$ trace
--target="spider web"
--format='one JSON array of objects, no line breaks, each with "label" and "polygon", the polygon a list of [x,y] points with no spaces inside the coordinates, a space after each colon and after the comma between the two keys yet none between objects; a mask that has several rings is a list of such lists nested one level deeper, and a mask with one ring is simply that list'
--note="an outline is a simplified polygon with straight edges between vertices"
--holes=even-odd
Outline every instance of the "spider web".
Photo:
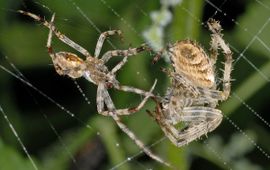
[{"label": "spider web", "polygon": [[[209,134],[208,138],[204,138],[178,150],[187,150],[190,148],[196,163],[200,157],[210,161],[220,161],[223,165],[216,163],[220,169],[239,169],[239,165],[245,166],[252,165],[248,168],[259,169],[266,166],[269,159],[269,148],[266,143],[269,138],[268,129],[270,125],[263,110],[255,104],[270,97],[265,90],[269,89],[269,60],[260,58],[258,62],[254,58],[259,55],[268,57],[270,50],[269,45],[262,36],[269,26],[270,22],[270,15],[268,14],[263,22],[259,25],[255,25],[255,28],[250,30],[235,18],[227,13],[224,6],[230,2],[225,0],[218,5],[211,1],[205,0],[204,3],[211,8],[213,12],[210,16],[221,20],[224,19],[230,20],[239,33],[243,34],[247,39],[242,47],[230,40],[225,27],[224,30],[225,34],[224,39],[230,46],[234,53],[234,68],[232,77],[238,77],[232,83],[232,91],[231,96],[228,102],[224,102],[220,107],[224,114],[224,120],[217,130]],[[69,88],[60,87],[67,91],[67,95],[74,95],[81,99],[78,101],[73,101],[69,98],[73,103],[66,103],[60,95],[64,95],[59,88],[52,92],[48,92],[45,88],[35,81],[27,78],[27,71],[23,72],[27,65],[27,61],[23,61],[24,65],[14,60],[20,56],[20,52],[10,56],[3,51],[3,56],[0,61],[1,75],[10,79],[16,80],[24,93],[30,100],[26,108],[33,107],[37,107],[39,111],[39,117],[50,129],[51,136],[55,136],[63,152],[73,163],[73,168],[77,169],[81,166],[70,142],[76,140],[71,131],[72,139],[68,139],[64,133],[69,128],[62,128],[54,123],[51,117],[52,110],[46,108],[42,105],[44,101],[50,103],[50,107],[55,107],[65,120],[61,121],[70,121],[73,128],[82,127],[91,134],[95,134],[91,138],[98,136],[103,139],[103,143],[110,139],[104,130],[100,130],[98,126],[90,120],[94,117],[103,117],[100,115],[92,116],[95,112],[95,95],[90,95],[90,93],[94,93],[95,89],[94,85],[86,84],[80,80],[76,81],[68,80],[64,82]],[[84,21],[84,30],[77,30],[72,24],[72,18],[66,19],[65,15],[60,11],[56,11],[57,8],[52,5],[45,5],[45,2],[33,1],[37,6],[50,12],[56,12],[59,17],[60,26],[67,27],[72,27],[75,31],[73,33],[78,36],[89,30],[95,30],[92,48],[88,48],[89,51],[93,51],[96,39],[101,32],[115,27],[114,23],[106,23],[109,25],[105,29],[100,26],[98,20],[92,19],[91,15],[83,4],[76,1],[69,0],[64,4],[74,13],[79,13],[80,19]],[[16,139],[20,146],[16,148],[21,148],[30,162],[32,169],[42,169],[41,163],[36,159],[38,154],[31,145],[37,145],[33,142],[27,141],[27,134],[20,129],[25,127],[19,124],[20,116],[15,118],[12,110],[2,96],[0,103],[0,110],[3,120],[1,124],[6,130],[4,123],[12,130],[10,131],[15,137],[3,138],[9,135],[0,136],[4,142]],[[142,151],[134,149],[127,154],[119,153],[131,146],[136,148],[132,141],[126,142],[121,142],[121,139],[126,140],[131,140],[126,137],[120,138],[111,138],[112,140],[107,143],[113,144],[117,152],[125,158],[102,167],[106,169],[120,169],[128,167],[127,164],[133,164],[133,166],[142,169],[158,169],[156,164],[146,162]],[[124,25],[125,40],[123,45],[127,48],[130,42],[135,43],[130,38],[131,34],[136,37],[138,44],[144,41],[143,33],[143,28],[137,28],[132,21],[132,17],[129,18],[124,15],[124,10],[117,7],[111,1],[101,0],[96,0],[92,4],[98,6],[102,12],[105,12]],[[171,145],[165,137],[161,135],[161,130],[158,135],[154,135],[150,136],[155,140],[144,139],[145,143],[150,149],[157,150],[158,155],[166,160],[167,153],[166,152],[167,145]],[[243,153],[243,162],[236,163],[227,155],[234,154],[228,152],[226,149],[233,151],[240,144],[234,143],[233,139],[237,139],[247,146],[246,150],[250,149],[251,151],[238,151]],[[175,6],[188,16],[192,21],[205,26],[205,22],[195,15],[192,10],[180,3]],[[148,8],[138,1],[136,8],[138,11],[138,16],[142,16],[150,21],[150,17],[149,13],[154,10],[158,10],[158,5],[154,8]],[[146,88],[151,86],[151,75],[145,75],[137,70],[135,71],[137,79],[143,79]],[[132,123],[132,119],[141,120],[137,117],[131,116],[126,119],[132,130],[140,137],[141,130]],[[270,8],[266,1],[256,0],[255,4],[261,9],[269,12]],[[119,44],[113,43],[118,40],[110,39],[108,45],[105,49],[118,49]],[[40,42],[39,46],[44,47],[46,42],[46,33],[49,31],[38,25],[39,30],[44,30],[44,41]],[[47,82],[45,87],[56,88],[57,81],[63,81],[64,77],[59,79],[54,82],[53,79],[50,86]],[[14,16],[17,9],[7,8],[2,10]],[[29,115],[24,115],[27,110],[23,106],[19,112],[24,116],[29,117]],[[170,42],[178,35],[170,34],[167,38]],[[119,98],[124,95],[113,92],[114,99]],[[212,154],[216,159],[206,156],[201,154]],[[1,35],[2,39],[9,40],[2,32]],[[237,116],[238,113],[245,112],[246,116]],[[247,70],[248,75],[241,72],[243,68]],[[224,136],[224,143],[220,142],[220,136]],[[80,104],[78,108],[74,105],[84,102],[84,106]],[[241,119],[253,120],[251,122],[241,121]],[[22,1],[23,6],[28,10],[28,6]],[[261,53],[255,53],[256,48],[261,50]],[[11,97],[10,102],[19,102]],[[248,80],[241,78],[238,74],[248,78]],[[145,116],[146,121],[154,122]],[[135,62],[135,59],[130,59],[129,63]],[[254,88],[249,84],[258,84]],[[70,38],[77,42],[70,33]],[[38,75],[38,79],[42,79],[42,75]],[[45,67],[39,63],[38,67]],[[89,116],[82,116],[79,112]],[[126,135],[119,130],[119,134]],[[34,58],[43,58],[38,55]],[[41,135],[44,140],[47,136]],[[155,129],[159,126],[152,125]],[[53,45],[59,45],[55,41]],[[35,121],[35,119],[29,119],[29,121]],[[266,84],[267,88],[261,87]],[[12,145],[16,146],[14,140]],[[46,62],[49,63],[49,56]],[[123,81],[130,82],[123,78]],[[254,101],[249,98],[256,98]],[[57,48],[62,50],[62,46]],[[53,67],[49,67],[53,72]],[[3,82],[4,87],[7,82]],[[191,168],[196,167],[191,164]],[[89,93],[88,88],[92,89]],[[127,99],[126,95],[122,98]],[[21,123],[28,124],[26,121]],[[124,67],[122,72],[126,71]],[[141,115],[144,113],[137,113]],[[46,153],[49,155],[53,153]],[[255,164],[256,159],[258,163]],[[147,106],[151,109],[150,105]]]}]

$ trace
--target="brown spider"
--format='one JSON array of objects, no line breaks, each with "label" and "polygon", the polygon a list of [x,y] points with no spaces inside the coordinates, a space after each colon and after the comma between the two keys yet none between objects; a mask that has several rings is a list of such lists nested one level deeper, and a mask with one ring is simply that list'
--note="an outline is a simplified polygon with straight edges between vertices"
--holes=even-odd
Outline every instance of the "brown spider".
[{"label": "brown spider", "polygon": [[[219,22],[209,18],[208,24],[209,30],[212,32],[211,37],[211,41],[210,56],[208,56],[200,46],[193,41],[187,40],[179,41],[168,47],[168,51],[174,70],[174,71],[162,69],[172,78],[171,87],[167,90],[166,95],[162,98],[153,97],[157,104],[155,112],[148,112],[156,121],[158,123],[165,134],[176,146],[180,147],[194,140],[199,138],[203,135],[214,130],[222,121],[222,112],[216,108],[219,101],[225,101],[228,97],[230,93],[230,75],[232,68],[232,53],[231,51],[222,38],[221,29]],[[222,82],[223,82],[223,90],[219,91],[217,88],[215,73],[215,64],[217,59],[219,46],[222,49],[225,57],[224,70]]]},{"label": "brown spider", "polygon": [[[147,148],[144,145],[135,135],[133,132],[128,129],[126,125],[121,122],[120,115],[129,115],[136,112],[142,108],[150,96],[154,96],[152,92],[156,84],[156,79],[149,92],[143,90],[128,86],[121,85],[116,78],[115,74],[127,61],[127,57],[135,55],[138,53],[149,49],[146,44],[143,44],[137,48],[130,48],[127,50],[114,50],[106,52],[100,59],[98,58],[103,44],[106,37],[116,34],[121,35],[121,30],[112,30],[104,32],[101,34],[98,40],[95,51],[94,56],[91,56],[89,52],[85,49],[73,41],[56,29],[53,23],[55,15],[54,13],[50,22],[32,13],[19,10],[18,12],[30,17],[42,23],[46,27],[50,29],[48,37],[47,44],[48,52],[53,62],[56,72],[60,75],[66,75],[74,79],[82,77],[93,83],[98,86],[97,89],[97,95],[96,100],[98,113],[107,116],[111,116],[116,122],[119,127],[150,157],[155,160],[161,163],[171,167],[171,165],[160,158],[154,154]],[[131,92],[141,95],[145,96],[144,98],[138,106],[133,108],[120,109],[116,109],[112,100],[107,90],[109,88],[114,88],[122,91]],[[83,60],[73,53],[67,52],[59,52],[55,53],[51,45],[52,37],[53,32],[57,38],[69,46],[73,48],[85,56],[87,60]],[[105,64],[105,63],[114,56],[125,56],[122,61],[117,64],[110,72]],[[105,110],[105,106],[109,110]]]}]

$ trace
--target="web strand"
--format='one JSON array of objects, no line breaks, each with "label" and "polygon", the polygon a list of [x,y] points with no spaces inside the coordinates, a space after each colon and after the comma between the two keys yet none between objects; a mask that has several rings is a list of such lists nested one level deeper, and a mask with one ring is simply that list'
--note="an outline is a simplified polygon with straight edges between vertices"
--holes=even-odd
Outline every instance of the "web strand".
[{"label": "web strand", "polygon": [[[71,153],[63,140],[61,136],[57,131],[45,113],[42,113],[43,117],[45,118],[48,123],[50,127],[53,131],[57,137],[64,149],[68,154],[75,166],[77,166],[77,163],[75,159]],[[20,76],[24,81],[29,82],[27,79],[14,64],[10,61],[8,57],[7,56],[5,57],[8,62],[13,69],[17,72],[18,76]],[[30,93],[30,94],[34,100],[36,105],[39,105],[37,101],[32,93]],[[78,83],[77,86],[79,87]]]},{"label": "web strand", "polygon": [[16,138],[16,139],[19,143],[21,147],[27,156],[30,161],[32,165],[35,170],[38,170],[38,168],[34,161],[29,153],[27,149],[23,143],[17,132],[12,124],[8,118],[6,113],[4,111],[1,105],[0,106],[0,111],[2,114],[2,115],[8,124],[10,128],[12,131],[12,132]]},{"label": "web strand", "polygon": [[19,80],[23,83],[25,84],[40,94],[40,95],[44,97],[54,104],[70,116],[74,118],[79,122],[82,124],[83,124],[89,129],[93,130],[93,127],[92,127],[81,120],[77,117],[76,117],[74,113],[73,113],[57,102],[40,90],[29,82],[24,80],[24,79],[15,74],[2,65],[0,65],[0,68],[12,76]]}]

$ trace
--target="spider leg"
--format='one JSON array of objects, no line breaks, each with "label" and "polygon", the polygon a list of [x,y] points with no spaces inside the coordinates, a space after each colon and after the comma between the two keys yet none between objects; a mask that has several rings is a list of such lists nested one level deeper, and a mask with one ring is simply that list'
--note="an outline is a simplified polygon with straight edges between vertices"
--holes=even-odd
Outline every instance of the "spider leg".
[{"label": "spider leg", "polygon": [[131,56],[135,55],[139,53],[150,49],[146,44],[143,44],[138,47],[136,48],[130,48],[126,50],[114,50],[106,52],[101,58],[104,62],[104,63],[108,62],[111,58],[111,57],[118,56]]},{"label": "spider leg", "polygon": [[218,49],[219,45],[217,37],[216,38],[215,34],[212,34],[211,36],[210,47],[210,51],[209,49],[210,53],[210,56],[209,54],[211,62],[213,67],[215,66],[217,59],[218,53]]},{"label": "spider leg", "polygon": [[179,147],[199,138],[204,135],[205,135],[209,132],[213,131],[221,122],[222,120],[222,116],[219,116],[209,121],[195,122],[191,123],[184,129],[179,132],[178,141],[178,145]]},{"label": "spider leg", "polygon": [[[105,87],[105,84],[101,83],[98,85],[97,92],[97,110],[99,114],[106,116],[110,116],[110,114],[113,110],[115,113],[115,107],[108,91]],[[104,103],[105,103],[108,110],[109,111],[105,111],[104,107]]]},{"label": "spider leg", "polygon": [[50,27],[49,28],[50,30],[48,35],[47,46],[46,44],[48,51],[48,52],[50,56],[52,59],[53,61],[56,56],[51,45],[52,43],[52,27],[54,20],[55,16],[55,12],[52,16],[50,23]]},{"label": "spider leg", "polygon": [[101,49],[106,38],[109,36],[117,34],[120,36],[121,36],[122,32],[119,30],[111,30],[109,31],[108,31],[101,33],[97,42],[94,55],[96,58],[99,56]]},{"label": "spider leg", "polygon": [[172,48],[172,44],[168,43],[165,48],[163,48],[155,52],[156,51],[154,51],[156,54],[152,60],[152,64],[154,64],[158,62],[162,56],[172,56],[169,54],[174,53],[174,52],[170,50]]},{"label": "spider leg", "polygon": [[124,65],[127,61],[127,57],[124,57],[122,61],[117,64],[111,71],[111,72],[109,73],[114,74],[124,66]]},{"label": "spider leg", "polygon": [[52,16],[50,23],[50,25],[49,30],[50,30],[48,35],[47,46],[46,44],[48,51],[48,52],[51,58],[54,59],[55,57],[55,53],[54,53],[51,45],[52,39],[52,27],[54,20],[55,16],[55,12]]},{"label": "spider leg", "polygon": [[[148,93],[149,93],[149,95],[145,95],[144,99],[142,100],[138,106],[131,108],[119,109],[115,110],[115,114],[119,115],[117,116],[130,115],[142,109],[145,104],[149,98],[150,96],[151,98],[152,92],[154,89],[156,85],[157,81],[155,81],[150,90]],[[105,116],[109,116],[110,114],[110,108],[109,111],[104,111],[99,113]]]},{"label": "spider leg", "polygon": [[220,119],[222,119],[222,114],[220,110],[209,107],[199,106],[193,106],[191,107],[184,107],[182,111],[181,117],[181,121],[189,122],[193,122],[210,121],[217,118]]},{"label": "spider leg", "polygon": [[158,98],[153,97],[152,99],[156,102],[156,110],[153,112],[148,111],[148,114],[154,118],[156,122],[157,122],[164,133],[169,139],[171,142],[177,146],[178,146],[178,141],[177,139],[178,135],[178,131],[173,125],[163,114],[162,110],[160,106],[160,104],[157,99]]},{"label": "spider leg", "polygon": [[104,95],[105,85],[101,83],[101,84],[98,85],[97,90],[96,98],[97,108],[98,113],[102,113],[104,110]]},{"label": "spider leg", "polygon": [[[124,123],[122,123],[120,118],[118,115],[118,110],[116,110],[107,90],[104,88],[103,90],[104,84],[100,89],[103,93],[104,101],[109,111],[104,115],[110,116],[114,119],[119,128],[129,136],[136,144],[141,150],[151,158],[156,161],[161,163],[167,166],[172,168],[172,165],[157,156],[153,153],[146,147],[145,146],[142,141],[138,139],[134,133],[130,130],[128,128]],[[100,114],[104,114],[104,112],[99,112]],[[153,90],[153,86],[152,89],[150,90]]]},{"label": "spider leg", "polygon": [[[123,85],[118,84],[113,87],[116,89],[122,91],[135,93],[140,95],[153,97],[155,96],[154,93],[153,95],[151,91],[147,92],[149,91],[145,91],[134,87]],[[153,88],[156,84],[157,80],[155,78],[155,81],[153,85]]]},{"label": "spider leg", "polygon": [[178,134],[177,138],[178,144],[179,147],[188,143],[214,130],[221,122],[223,117],[220,110],[214,109],[210,107],[201,107],[195,106],[193,107],[185,107],[182,112],[181,118],[183,122],[188,122],[188,123],[187,127],[179,131]]},{"label": "spider leg", "polygon": [[56,36],[59,40],[63,42],[69,46],[73,48],[82,54],[87,57],[91,57],[90,53],[85,49],[70,39],[59,31],[57,29],[54,25],[42,18],[41,17],[29,12],[24,11],[20,10],[17,11],[22,14],[30,17],[37,21],[42,23],[45,27],[49,28]]},{"label": "spider leg", "polygon": [[197,87],[199,88],[197,88],[200,94],[200,97],[210,99],[221,100],[220,96],[222,95],[222,92],[218,90],[208,89]]},{"label": "spider leg", "polygon": [[157,54],[153,57],[152,61],[152,65],[153,64],[157,63],[160,59],[165,53],[167,49],[165,48],[164,48],[159,51],[155,53]]},{"label": "spider leg", "polygon": [[174,167],[169,163],[165,161],[161,158],[157,156],[150,150],[146,147],[142,141],[138,139],[134,133],[130,130],[128,128],[123,122],[122,124],[120,117],[115,114],[111,114],[112,117],[115,121],[120,129],[128,135],[136,144],[144,153],[154,160],[155,160],[160,163],[165,165],[171,168],[175,168],[174,169],[176,168]]},{"label": "spider leg", "polygon": [[[104,101],[109,112],[116,112],[116,110],[113,102],[111,98],[107,89],[104,89],[103,92]],[[102,114],[101,112],[100,114]]]},{"label": "spider leg", "polygon": [[229,96],[231,89],[231,85],[230,83],[231,79],[230,75],[232,70],[232,64],[233,60],[232,58],[232,54],[231,52],[227,53],[226,51],[226,54],[224,49],[225,57],[224,69],[223,73],[224,71],[223,78],[223,100],[226,100]]},{"label": "spider leg", "polygon": [[222,36],[221,31],[222,29],[218,21],[213,20],[215,19],[210,19],[208,22],[208,26],[210,31],[213,33],[212,36],[215,42],[216,43],[220,46],[223,51],[225,58],[224,68],[223,81],[223,92],[222,96],[223,100],[226,100],[228,97],[230,93],[231,88],[230,81],[231,80],[230,76],[232,69],[232,64],[233,60],[232,57],[232,53],[229,47],[222,38],[223,34]]},{"label": "spider leg", "polygon": [[162,129],[168,138],[178,147],[180,147],[189,143],[204,135],[205,135],[209,132],[213,131],[220,123],[222,119],[223,118],[217,118],[210,121],[205,121],[194,123],[194,122],[189,124],[187,127],[179,131],[171,124],[167,124],[165,129],[164,126]]},{"label": "spider leg", "polygon": [[99,114],[105,115],[104,112],[105,112],[104,109],[104,102],[109,112],[115,111],[116,110],[113,102],[109,94],[107,88],[106,90],[105,85],[104,83],[100,83],[98,86],[97,95],[97,109]]},{"label": "spider leg", "polygon": [[[152,115],[160,126],[163,131],[168,138],[173,143],[178,147],[180,147],[189,143],[205,134],[212,131],[221,123],[222,119],[222,115],[220,110],[214,109],[210,107],[196,106],[192,106],[194,107],[184,107],[184,108],[181,113],[180,119],[176,120],[173,122],[166,118],[162,113],[161,109],[156,109],[155,114],[151,113]],[[186,122],[189,124],[183,129],[178,130],[175,126],[177,124],[181,122]]]},{"label": "spider leg", "polygon": [[148,96],[152,97],[155,95],[151,93],[137,88],[129,86],[121,85],[116,86],[114,87],[115,89],[127,92],[130,92],[145,96],[150,95]]}]

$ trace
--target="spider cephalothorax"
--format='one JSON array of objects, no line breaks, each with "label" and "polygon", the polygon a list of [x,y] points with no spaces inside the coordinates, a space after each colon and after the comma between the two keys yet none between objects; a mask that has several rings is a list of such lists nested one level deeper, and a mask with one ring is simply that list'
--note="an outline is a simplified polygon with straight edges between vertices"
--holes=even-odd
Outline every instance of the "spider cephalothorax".
[{"label": "spider cephalothorax", "polygon": [[[156,98],[155,100],[157,104],[156,110],[150,113],[155,119],[165,134],[175,145],[179,147],[188,143],[215,129],[222,122],[222,112],[216,108],[219,101],[223,101],[227,99],[230,93],[230,77],[232,61],[232,53],[222,38],[220,22],[210,19],[208,23],[209,30],[212,31],[211,40],[211,47],[209,57],[206,53],[198,44],[190,40],[179,41],[168,47],[168,53],[172,62],[173,70],[163,70],[168,74],[171,79],[171,85],[168,89],[164,97]],[[222,78],[223,86],[221,91],[216,88],[215,65],[217,58],[219,46],[222,49],[225,57],[223,80]]]}]

